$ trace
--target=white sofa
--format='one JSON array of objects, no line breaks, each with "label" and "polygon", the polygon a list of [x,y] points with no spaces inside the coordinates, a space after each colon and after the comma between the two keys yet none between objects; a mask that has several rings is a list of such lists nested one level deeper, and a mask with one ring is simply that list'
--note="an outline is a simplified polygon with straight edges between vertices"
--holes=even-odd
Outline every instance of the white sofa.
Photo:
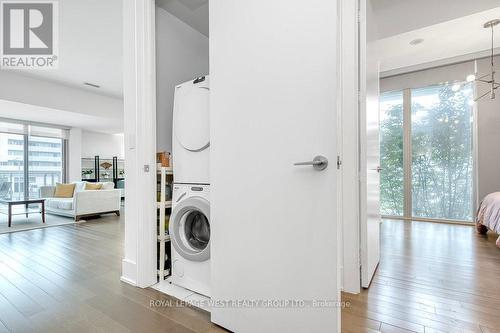
[{"label": "white sofa", "polygon": [[54,198],[56,186],[41,186],[39,190],[40,197],[46,199],[45,204],[45,208],[47,213],[72,217],[77,221],[88,216],[94,216],[109,213],[113,213],[120,216],[121,192],[119,189],[114,189],[114,182],[103,182],[101,190],[85,190],[85,182],[75,182],[75,190],[72,198]]}]

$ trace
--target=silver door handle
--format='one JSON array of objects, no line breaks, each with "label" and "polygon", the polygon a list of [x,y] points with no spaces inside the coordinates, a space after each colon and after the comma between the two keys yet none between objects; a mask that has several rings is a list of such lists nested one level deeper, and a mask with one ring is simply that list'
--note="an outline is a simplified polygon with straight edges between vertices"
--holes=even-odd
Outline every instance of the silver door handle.
[{"label": "silver door handle", "polygon": [[379,172],[380,174],[381,170],[384,170],[379,166],[377,168],[371,169],[370,170]]},{"label": "silver door handle", "polygon": [[328,165],[328,160],[325,156],[317,155],[312,161],[304,162],[298,162],[293,164],[296,166],[306,166],[311,165],[316,170],[320,171],[326,169]]}]

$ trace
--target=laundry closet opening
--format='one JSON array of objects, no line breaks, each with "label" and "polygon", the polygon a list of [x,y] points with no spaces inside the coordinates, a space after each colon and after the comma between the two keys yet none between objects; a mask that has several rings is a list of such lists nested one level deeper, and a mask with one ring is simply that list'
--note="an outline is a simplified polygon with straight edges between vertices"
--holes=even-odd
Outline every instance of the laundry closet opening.
[{"label": "laundry closet opening", "polygon": [[209,125],[209,73],[208,0],[156,0],[156,102],[157,164],[157,224],[158,240],[156,255],[158,274],[158,283],[153,287],[183,301],[196,300],[196,306],[203,307],[201,300],[207,300],[210,295],[210,205],[209,196],[210,190],[209,167],[210,136]]}]

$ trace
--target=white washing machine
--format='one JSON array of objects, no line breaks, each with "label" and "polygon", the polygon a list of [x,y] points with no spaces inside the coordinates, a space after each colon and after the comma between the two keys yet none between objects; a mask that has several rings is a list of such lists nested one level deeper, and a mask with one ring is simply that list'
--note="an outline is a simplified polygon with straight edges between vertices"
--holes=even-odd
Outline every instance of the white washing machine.
[{"label": "white washing machine", "polygon": [[209,121],[209,76],[203,76],[176,86],[174,97],[173,122],[173,136],[172,149],[173,171],[176,183],[201,184],[209,184],[209,148],[210,144]]},{"label": "white washing machine", "polygon": [[169,231],[172,247],[172,273],[171,282],[176,285],[190,290],[206,296],[210,296],[210,217],[209,194],[209,185],[174,184],[173,193],[173,201],[172,212],[169,224]]}]

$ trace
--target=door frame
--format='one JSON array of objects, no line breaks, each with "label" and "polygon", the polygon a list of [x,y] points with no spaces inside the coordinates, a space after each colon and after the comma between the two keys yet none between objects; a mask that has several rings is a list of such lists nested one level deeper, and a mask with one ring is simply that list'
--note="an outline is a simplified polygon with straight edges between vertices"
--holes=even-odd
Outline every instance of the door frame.
[{"label": "door frame", "polygon": [[[124,108],[125,168],[127,176],[125,215],[125,240],[121,280],[138,287],[147,287],[157,283],[156,260],[156,229],[155,220],[156,210],[154,192],[156,181],[156,78],[155,19],[156,5],[155,0],[123,0]],[[359,167],[359,152],[361,143],[359,139],[359,85],[360,81],[359,64],[359,51],[360,30],[358,24],[365,17],[363,1],[339,0],[339,70],[337,75],[339,80],[338,145],[338,153],[341,164],[339,175],[338,216],[341,223],[337,237],[339,242],[340,288],[348,293],[359,293],[361,288],[360,264]],[[149,166],[149,172],[145,172],[144,166]]]},{"label": "door frame", "polygon": [[156,197],[155,193],[156,183],[156,53],[155,40],[156,36],[155,21],[156,7],[155,0],[123,0],[123,70],[124,112],[125,168],[127,178],[127,185],[125,189],[126,202],[125,207],[125,226],[124,257],[122,261],[122,281],[139,287],[145,288],[157,283],[156,254],[157,233],[156,228]]},{"label": "door frame", "polygon": [[340,48],[339,81],[339,109],[338,129],[339,135],[338,148],[341,164],[339,175],[339,185],[338,206],[340,226],[341,250],[340,270],[341,278],[341,287],[343,291],[356,294],[361,291],[360,250],[360,154],[361,147],[360,134],[360,83],[361,79],[360,64],[360,47],[361,35],[360,22],[364,20],[365,14],[364,0],[355,1],[349,0],[339,0],[339,44]]}]

